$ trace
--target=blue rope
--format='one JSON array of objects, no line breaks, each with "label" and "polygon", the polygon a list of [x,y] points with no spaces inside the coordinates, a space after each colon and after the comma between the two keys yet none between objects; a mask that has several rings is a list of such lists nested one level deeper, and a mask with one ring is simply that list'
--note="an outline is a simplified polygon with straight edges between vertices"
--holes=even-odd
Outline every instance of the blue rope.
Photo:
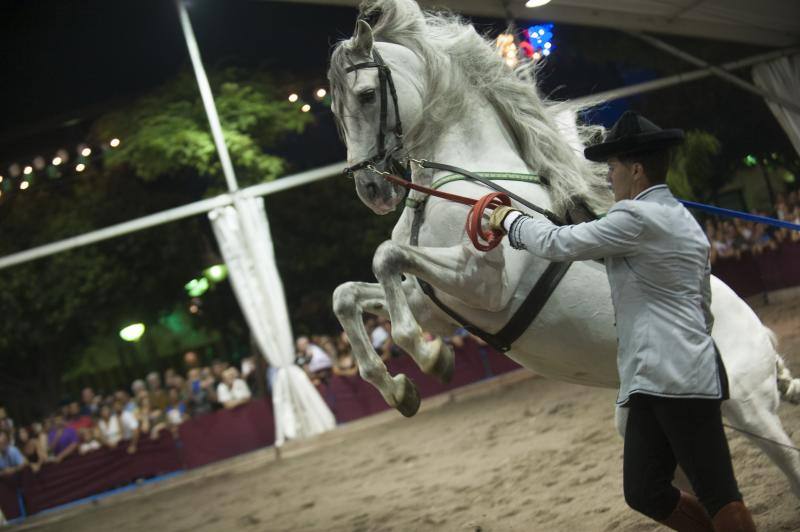
[{"label": "blue rope", "polygon": [[790,222],[728,209],[713,206],[694,202],[686,200],[678,200],[688,208],[696,209],[723,216],[733,217],[764,224],[800,231],[800,225]]}]

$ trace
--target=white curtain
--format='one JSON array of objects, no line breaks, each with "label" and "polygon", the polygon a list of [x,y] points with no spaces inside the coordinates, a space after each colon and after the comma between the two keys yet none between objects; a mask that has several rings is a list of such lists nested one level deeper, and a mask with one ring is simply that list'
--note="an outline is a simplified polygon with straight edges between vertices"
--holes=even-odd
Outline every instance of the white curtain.
[{"label": "white curtain", "polygon": [[[757,65],[751,70],[755,84],[759,87],[793,102],[800,104],[800,53],[789,57],[784,57],[768,62]],[[789,110],[767,99],[767,104],[788,136],[799,155],[800,153],[800,114]]]},{"label": "white curtain", "polygon": [[249,327],[259,347],[271,366],[278,369],[273,384],[272,396],[276,423],[276,446],[282,445],[286,439],[304,438],[335,428],[334,416],[302,369],[294,365],[294,343],[281,280],[276,266],[272,239],[262,197],[236,200],[235,205],[214,209],[209,215],[220,250],[228,268],[233,289]]}]

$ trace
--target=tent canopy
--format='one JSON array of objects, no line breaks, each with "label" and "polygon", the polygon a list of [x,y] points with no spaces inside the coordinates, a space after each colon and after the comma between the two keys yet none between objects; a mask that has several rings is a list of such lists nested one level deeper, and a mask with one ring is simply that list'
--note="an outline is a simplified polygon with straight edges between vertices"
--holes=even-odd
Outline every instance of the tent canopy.
[{"label": "tent canopy", "polygon": [[[800,43],[800,3],[796,0],[658,0],[553,0],[547,5],[536,8],[525,8],[525,0],[508,0],[508,10],[516,19],[533,19],[627,30],[670,34],[776,47]],[[447,8],[466,15],[499,18],[506,18],[503,0],[420,0],[420,4],[427,7]],[[293,2],[357,7],[361,0],[285,0]]]}]

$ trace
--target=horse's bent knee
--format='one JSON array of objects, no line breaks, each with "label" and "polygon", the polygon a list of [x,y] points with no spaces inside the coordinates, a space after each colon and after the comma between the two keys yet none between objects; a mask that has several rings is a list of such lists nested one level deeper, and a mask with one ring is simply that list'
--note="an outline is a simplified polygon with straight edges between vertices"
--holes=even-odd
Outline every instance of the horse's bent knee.
[{"label": "horse's bent knee", "polygon": [[378,279],[385,274],[393,274],[394,268],[402,257],[402,252],[396,244],[387,240],[380,244],[376,250],[373,258],[372,267],[374,273]]},{"label": "horse's bent knee", "polygon": [[384,366],[377,364],[372,364],[368,365],[359,365],[359,373],[362,379],[366,381],[374,384],[380,382],[381,379],[386,371],[386,369]]},{"label": "horse's bent knee", "polygon": [[355,289],[355,282],[348,282],[340,285],[334,290],[332,301],[334,313],[341,319],[342,317],[352,313],[356,306]]}]

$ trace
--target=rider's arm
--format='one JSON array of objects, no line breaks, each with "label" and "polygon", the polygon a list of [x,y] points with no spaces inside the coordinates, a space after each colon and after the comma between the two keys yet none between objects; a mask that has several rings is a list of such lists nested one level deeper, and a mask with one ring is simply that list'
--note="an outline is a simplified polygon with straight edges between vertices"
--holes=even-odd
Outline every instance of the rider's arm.
[{"label": "rider's arm", "polygon": [[614,205],[604,218],[590,222],[565,226],[556,226],[544,219],[520,215],[508,221],[508,235],[512,248],[526,250],[535,255],[553,261],[568,261],[598,259],[606,257],[630,255],[634,254],[644,231],[644,219],[632,201],[621,201]]}]

